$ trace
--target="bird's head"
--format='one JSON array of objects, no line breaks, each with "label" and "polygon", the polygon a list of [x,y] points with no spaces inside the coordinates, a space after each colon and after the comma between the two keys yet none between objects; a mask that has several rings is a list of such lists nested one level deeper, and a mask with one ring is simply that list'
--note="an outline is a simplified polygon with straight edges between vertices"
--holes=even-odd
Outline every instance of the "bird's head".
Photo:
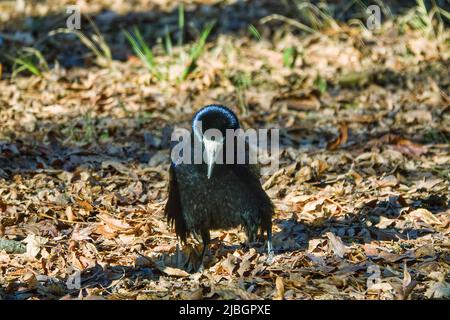
[{"label": "bird's head", "polygon": [[192,122],[192,128],[195,139],[198,139],[204,145],[206,156],[206,160],[208,168],[207,175],[209,180],[211,176],[215,161],[217,160],[217,156],[225,144],[226,136],[226,130],[229,129],[236,130],[240,128],[239,122],[237,116],[227,107],[220,105],[207,105],[198,111],[194,116]]}]

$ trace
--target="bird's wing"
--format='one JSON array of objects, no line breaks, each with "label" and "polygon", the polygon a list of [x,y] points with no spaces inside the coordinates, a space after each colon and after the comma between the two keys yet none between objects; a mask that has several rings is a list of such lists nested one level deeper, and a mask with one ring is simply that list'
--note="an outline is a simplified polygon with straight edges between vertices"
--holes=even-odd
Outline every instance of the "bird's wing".
[{"label": "bird's wing", "polygon": [[260,167],[256,164],[237,164],[231,166],[236,176],[240,177],[240,180],[244,182],[253,192],[254,196],[258,199],[261,206],[264,211],[269,211],[268,213],[273,210],[273,205],[270,199],[264,190],[261,184],[259,176],[260,172]]},{"label": "bird's wing", "polygon": [[[254,164],[249,164],[250,149],[255,147],[253,147],[245,140],[245,164],[236,164],[231,166],[236,176],[240,177],[241,181],[244,181],[252,192],[254,197],[256,198],[259,204],[259,210],[261,215],[262,221],[261,219],[263,229],[270,228],[272,216],[274,211],[274,206],[272,202],[267,194],[264,190],[261,184],[260,177],[260,172],[261,168],[258,163]],[[255,148],[253,151],[257,151]]]},{"label": "bird's wing", "polygon": [[175,226],[175,232],[182,242],[186,242],[189,232],[187,228],[186,222],[182,213],[182,209],[181,202],[176,175],[175,164],[171,163],[169,171],[169,178],[168,199],[165,208],[165,214],[167,218],[169,225]]},{"label": "bird's wing", "polygon": [[262,187],[261,183],[259,179],[259,175],[258,166],[254,165],[246,164],[239,165],[233,165],[231,166],[236,176],[247,185],[249,191],[250,189],[254,199],[256,199],[258,204],[259,210],[260,219],[261,236],[263,233],[261,232],[268,232],[268,237],[271,232],[272,221],[272,217],[274,212],[274,206],[271,200]]}]

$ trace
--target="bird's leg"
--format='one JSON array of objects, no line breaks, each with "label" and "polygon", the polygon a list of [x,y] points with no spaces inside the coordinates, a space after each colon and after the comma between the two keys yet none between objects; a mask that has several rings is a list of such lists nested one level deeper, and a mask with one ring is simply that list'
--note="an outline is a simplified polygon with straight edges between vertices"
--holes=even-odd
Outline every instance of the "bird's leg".
[{"label": "bird's leg", "polygon": [[253,223],[249,222],[245,227],[245,229],[247,236],[247,242],[243,244],[243,248],[247,250],[254,246],[257,239],[258,231],[258,227]]},{"label": "bird's leg", "polygon": [[267,263],[269,264],[273,262],[274,254],[273,250],[272,237],[272,233],[271,226],[269,226],[267,230],[267,238],[268,236],[267,244],[267,248],[268,254]]},{"label": "bird's leg", "polygon": [[193,236],[194,239],[199,242],[201,241],[201,238],[195,230],[192,230],[191,232]]},{"label": "bird's leg", "polygon": [[203,244],[202,254],[201,255],[200,264],[197,271],[199,272],[203,272],[204,268],[203,261],[204,263],[204,258],[206,254],[206,251],[210,242],[210,236],[209,231],[205,230],[201,230],[201,236]]}]

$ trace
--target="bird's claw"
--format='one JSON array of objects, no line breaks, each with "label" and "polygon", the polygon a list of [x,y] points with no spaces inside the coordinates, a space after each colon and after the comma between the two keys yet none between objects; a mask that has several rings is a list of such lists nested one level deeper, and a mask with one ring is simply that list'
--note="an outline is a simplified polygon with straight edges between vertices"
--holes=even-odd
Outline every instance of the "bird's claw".
[{"label": "bird's claw", "polygon": [[272,264],[274,261],[274,256],[275,258],[273,251],[271,252],[269,252],[266,260],[266,264]]},{"label": "bird's claw", "polygon": [[197,269],[198,274],[199,273],[203,273],[204,271],[204,267],[203,263],[201,264],[200,265]]}]

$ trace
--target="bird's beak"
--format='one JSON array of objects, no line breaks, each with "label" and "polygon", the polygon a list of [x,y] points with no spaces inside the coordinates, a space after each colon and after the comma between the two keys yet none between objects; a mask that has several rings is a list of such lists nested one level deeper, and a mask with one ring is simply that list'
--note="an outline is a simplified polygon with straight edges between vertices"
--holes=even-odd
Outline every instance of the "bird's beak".
[{"label": "bird's beak", "polygon": [[206,154],[206,160],[208,167],[207,175],[208,179],[210,179],[213,169],[216,158],[221,149],[222,145],[222,142],[205,138],[203,140],[205,148]]}]

